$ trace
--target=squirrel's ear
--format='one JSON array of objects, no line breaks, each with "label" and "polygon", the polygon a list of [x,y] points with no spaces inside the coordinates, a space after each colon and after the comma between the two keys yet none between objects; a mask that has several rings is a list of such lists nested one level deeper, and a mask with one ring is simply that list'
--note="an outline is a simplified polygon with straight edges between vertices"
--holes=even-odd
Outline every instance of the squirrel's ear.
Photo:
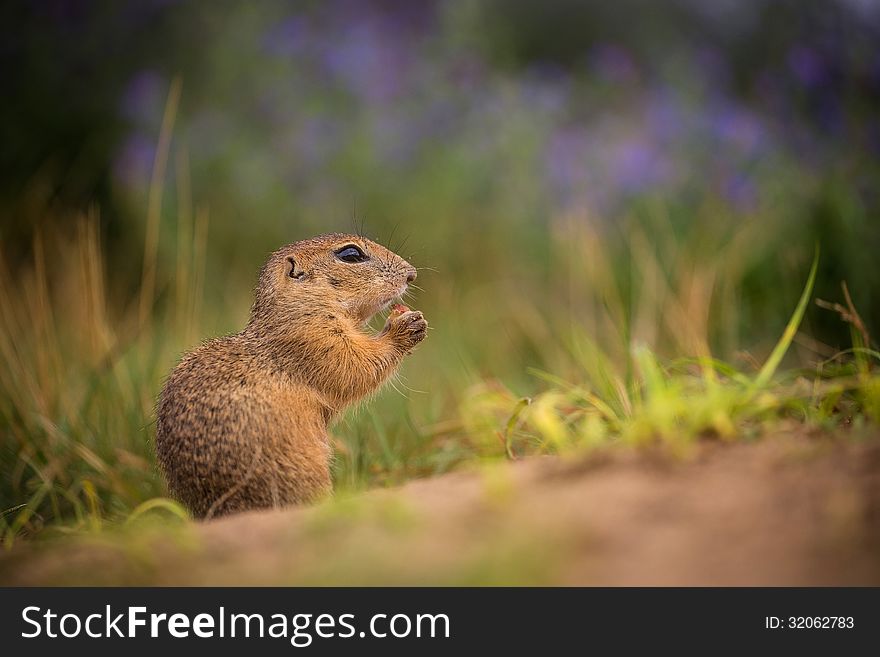
[{"label": "squirrel's ear", "polygon": [[287,260],[290,266],[288,273],[288,277],[296,279],[301,279],[305,276],[305,272],[297,267],[294,257],[288,257]]}]

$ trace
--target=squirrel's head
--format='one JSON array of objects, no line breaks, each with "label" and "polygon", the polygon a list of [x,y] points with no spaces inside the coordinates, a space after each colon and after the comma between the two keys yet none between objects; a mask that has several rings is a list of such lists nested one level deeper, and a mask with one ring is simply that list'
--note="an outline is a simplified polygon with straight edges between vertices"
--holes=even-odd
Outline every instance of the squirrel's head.
[{"label": "squirrel's head", "polygon": [[[293,322],[306,317],[321,319],[341,315],[359,323],[364,323],[404,294],[408,286],[416,277],[416,269],[405,260],[389,250],[361,236],[335,233],[297,242],[283,247],[271,255],[261,271],[256,290],[251,322]],[[329,317],[321,318],[319,312]]]}]

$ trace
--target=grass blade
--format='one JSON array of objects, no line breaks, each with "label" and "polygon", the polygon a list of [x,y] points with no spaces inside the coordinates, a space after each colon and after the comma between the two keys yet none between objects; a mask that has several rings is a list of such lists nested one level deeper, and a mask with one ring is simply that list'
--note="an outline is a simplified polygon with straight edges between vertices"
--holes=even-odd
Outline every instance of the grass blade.
[{"label": "grass blade", "polygon": [[805,313],[806,308],[814,286],[819,260],[819,249],[817,245],[808,279],[797,306],[782,335],[765,363],[752,383],[748,392],[752,394],[762,387],[766,386],[775,373],[785,354],[789,348],[794,338]]}]

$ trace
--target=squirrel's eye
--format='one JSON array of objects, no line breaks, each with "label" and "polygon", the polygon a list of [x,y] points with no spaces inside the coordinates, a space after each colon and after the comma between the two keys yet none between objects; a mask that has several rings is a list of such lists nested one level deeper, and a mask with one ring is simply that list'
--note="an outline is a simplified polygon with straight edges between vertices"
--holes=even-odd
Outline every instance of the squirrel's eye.
[{"label": "squirrel's eye", "polygon": [[368,258],[361,249],[353,245],[348,245],[336,251],[337,258],[347,263],[358,263],[366,261]]}]

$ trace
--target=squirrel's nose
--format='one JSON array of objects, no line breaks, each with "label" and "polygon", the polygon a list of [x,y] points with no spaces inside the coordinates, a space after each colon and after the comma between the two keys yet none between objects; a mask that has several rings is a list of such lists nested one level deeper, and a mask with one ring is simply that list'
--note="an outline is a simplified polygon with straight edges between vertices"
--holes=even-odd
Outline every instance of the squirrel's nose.
[{"label": "squirrel's nose", "polygon": [[412,269],[408,271],[406,280],[408,284],[412,282],[416,279],[417,275],[417,271],[414,269]]}]

